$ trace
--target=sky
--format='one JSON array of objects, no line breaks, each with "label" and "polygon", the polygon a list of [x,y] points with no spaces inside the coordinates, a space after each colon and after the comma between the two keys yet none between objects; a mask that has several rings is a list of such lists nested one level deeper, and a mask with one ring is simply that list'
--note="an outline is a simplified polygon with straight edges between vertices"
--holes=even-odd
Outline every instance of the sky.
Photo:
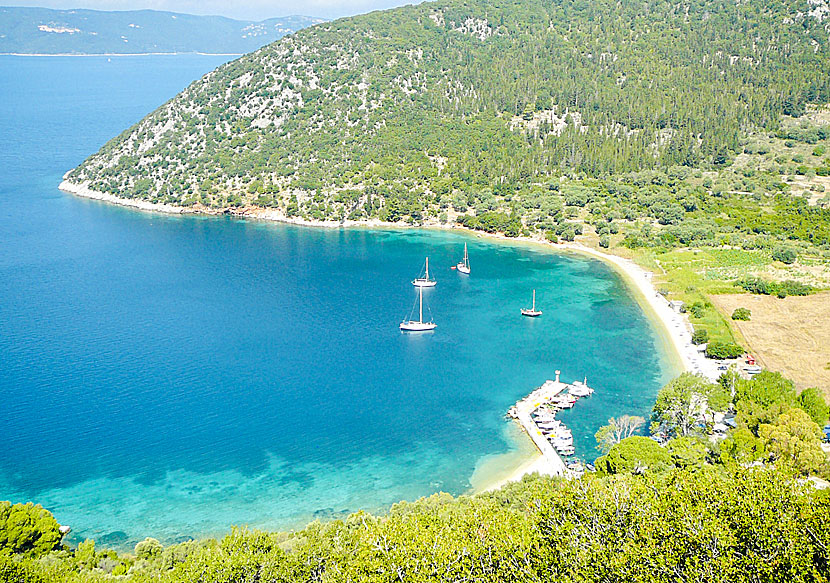
[{"label": "sky", "polygon": [[72,1],[52,0],[18,1],[12,0],[7,5],[51,8],[60,9],[84,8],[100,10],[126,10],[151,9],[205,15],[220,15],[243,20],[262,20],[268,18],[292,15],[302,15],[329,18],[335,18],[408,4],[418,3],[414,0],[231,0],[77,0]]}]

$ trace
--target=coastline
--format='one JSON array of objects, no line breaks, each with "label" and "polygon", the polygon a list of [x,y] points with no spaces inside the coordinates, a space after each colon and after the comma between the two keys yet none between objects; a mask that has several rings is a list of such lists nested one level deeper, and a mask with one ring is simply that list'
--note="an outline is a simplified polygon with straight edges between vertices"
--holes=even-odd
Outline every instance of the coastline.
[{"label": "coastline", "polygon": [[[213,209],[199,206],[185,207],[122,198],[92,190],[85,186],[69,182],[65,176],[58,189],[69,194],[145,211],[169,214],[194,214],[214,216],[228,216],[278,222],[303,226],[330,228],[409,228],[457,230],[485,238],[514,243],[530,243],[541,251],[587,255],[608,264],[624,281],[648,319],[652,322],[666,353],[678,370],[699,373],[715,381],[718,375],[715,363],[707,360],[701,351],[691,342],[692,328],[686,316],[674,310],[664,296],[658,293],[653,284],[654,274],[628,259],[600,251],[579,243],[552,243],[540,237],[510,237],[471,230],[461,226],[427,222],[421,226],[384,222],[376,219],[365,221],[312,221],[287,216],[279,210],[249,207]],[[510,482],[521,480],[526,475],[538,473],[545,460],[531,443],[531,448],[504,454],[511,458],[507,471],[495,469],[477,470],[471,480],[471,493],[477,493],[495,490]],[[495,466],[500,462],[489,460]],[[517,455],[521,458],[518,463],[515,459]]]}]

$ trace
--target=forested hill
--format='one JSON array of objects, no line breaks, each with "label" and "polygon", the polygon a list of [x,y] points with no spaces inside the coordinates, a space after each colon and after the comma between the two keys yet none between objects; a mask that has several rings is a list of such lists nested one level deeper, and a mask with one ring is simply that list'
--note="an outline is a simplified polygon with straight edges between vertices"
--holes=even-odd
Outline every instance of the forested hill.
[{"label": "forested hill", "polygon": [[281,208],[288,214],[304,213],[312,202],[321,216],[398,218],[438,204],[460,212],[484,200],[492,208],[504,208],[529,183],[543,184],[562,174],[600,177],[669,166],[716,167],[729,162],[739,150],[744,133],[754,128],[774,131],[782,113],[798,115],[808,103],[830,102],[830,6],[826,0],[693,0],[689,2],[594,0],[444,0],[348,18],[305,29],[215,70],[113,140],[71,173],[68,181],[116,196],[191,206],[222,207],[254,204]]},{"label": "forested hill", "polygon": [[193,52],[241,54],[255,50],[286,35],[324,20],[303,16],[291,16],[266,20],[260,22],[235,20],[217,16],[201,16],[149,10],[133,11],[59,10],[42,8],[0,7],[0,53],[33,54],[115,54]]}]

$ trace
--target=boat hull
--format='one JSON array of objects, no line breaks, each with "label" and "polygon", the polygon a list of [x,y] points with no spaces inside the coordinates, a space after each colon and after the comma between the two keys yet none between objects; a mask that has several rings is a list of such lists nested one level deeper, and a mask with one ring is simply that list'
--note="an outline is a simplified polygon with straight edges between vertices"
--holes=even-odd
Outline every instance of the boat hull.
[{"label": "boat hull", "polygon": [[416,287],[420,287],[425,288],[434,287],[437,282],[433,280],[416,279],[412,281],[412,285]]},{"label": "boat hull", "polygon": [[438,326],[435,323],[429,322],[405,321],[400,324],[400,330],[403,331],[416,332],[429,331],[434,329]]},{"label": "boat hull", "polygon": [[521,315],[528,317],[537,317],[542,315],[542,311],[525,309],[521,309]]},{"label": "boat hull", "polygon": [[456,265],[456,270],[460,273],[469,275],[470,273],[470,268],[466,266],[462,263],[460,263]]}]

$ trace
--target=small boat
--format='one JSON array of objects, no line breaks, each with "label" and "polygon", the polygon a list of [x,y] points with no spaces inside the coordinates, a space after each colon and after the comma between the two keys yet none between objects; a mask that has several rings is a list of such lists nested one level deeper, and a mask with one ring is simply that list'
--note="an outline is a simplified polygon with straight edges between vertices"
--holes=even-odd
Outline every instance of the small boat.
[{"label": "small boat", "polygon": [[404,320],[400,325],[400,331],[409,331],[413,332],[428,331],[435,329],[437,326],[433,321],[425,322],[423,320],[423,288],[419,286],[419,320]]},{"label": "small boat", "polygon": [[428,256],[426,259],[425,276],[417,278],[411,282],[416,287],[424,288],[422,287],[433,287],[436,285],[436,281],[430,279],[429,273],[429,269]]},{"label": "small boat", "polygon": [[576,397],[583,397],[591,395],[595,391],[589,387],[585,384],[577,381],[573,383],[570,387],[568,391],[569,394]]},{"label": "small boat", "polygon": [[470,274],[470,269],[468,256],[467,245],[465,242],[464,251],[464,256],[461,262],[459,262],[456,266],[457,271],[463,274]]},{"label": "small boat", "polygon": [[535,309],[535,290],[534,288],[533,293],[532,307],[529,309],[525,308],[521,309],[521,314],[524,316],[533,317],[537,317],[542,315],[542,311]]}]

